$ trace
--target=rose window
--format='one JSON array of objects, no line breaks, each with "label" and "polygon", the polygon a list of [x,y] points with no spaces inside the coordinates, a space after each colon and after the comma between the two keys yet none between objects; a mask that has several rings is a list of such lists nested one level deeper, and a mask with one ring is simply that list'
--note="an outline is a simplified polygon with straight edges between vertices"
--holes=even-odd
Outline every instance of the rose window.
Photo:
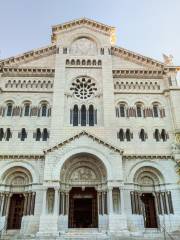
[{"label": "rose window", "polygon": [[95,82],[91,79],[87,77],[79,77],[81,78],[77,78],[72,84],[71,90],[73,90],[74,96],[79,99],[84,100],[86,100],[90,98],[95,95],[95,93],[97,90]]}]

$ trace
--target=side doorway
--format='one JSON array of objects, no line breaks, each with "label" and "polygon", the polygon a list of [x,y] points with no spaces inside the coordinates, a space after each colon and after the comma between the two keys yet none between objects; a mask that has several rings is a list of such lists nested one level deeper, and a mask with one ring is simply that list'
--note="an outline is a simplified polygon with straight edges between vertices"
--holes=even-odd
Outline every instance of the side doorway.
[{"label": "side doorway", "polygon": [[20,229],[21,227],[21,223],[23,214],[24,206],[25,199],[23,194],[13,194],[10,200],[10,205],[9,209],[7,225],[7,229]]}]

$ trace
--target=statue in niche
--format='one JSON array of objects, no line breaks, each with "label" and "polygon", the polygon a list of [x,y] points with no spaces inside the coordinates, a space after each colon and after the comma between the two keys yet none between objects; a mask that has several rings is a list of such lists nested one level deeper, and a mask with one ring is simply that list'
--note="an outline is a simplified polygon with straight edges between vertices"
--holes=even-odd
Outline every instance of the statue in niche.
[{"label": "statue in niche", "polygon": [[54,190],[48,190],[47,199],[48,210],[48,214],[52,214],[53,213],[54,203]]},{"label": "statue in niche", "polygon": [[71,177],[71,180],[94,180],[96,179],[96,175],[95,174],[91,169],[85,167],[81,167],[77,169],[73,172],[73,173]]},{"label": "statue in niche", "polygon": [[94,42],[91,40],[87,38],[83,37],[81,38],[80,38],[73,42],[71,46],[70,53],[74,55],[96,55],[97,53],[97,48],[95,42]]}]

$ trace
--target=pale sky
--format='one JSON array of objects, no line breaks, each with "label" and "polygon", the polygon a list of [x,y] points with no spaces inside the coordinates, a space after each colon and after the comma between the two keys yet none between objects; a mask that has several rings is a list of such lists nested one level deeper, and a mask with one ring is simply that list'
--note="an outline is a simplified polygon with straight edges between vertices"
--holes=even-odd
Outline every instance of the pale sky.
[{"label": "pale sky", "polygon": [[52,25],[58,24],[78,18],[85,17],[90,18],[117,28],[117,45],[126,48],[130,50],[162,61],[162,53],[174,55],[174,64],[180,65],[180,0],[0,0],[0,59],[13,56],[37,48],[45,46],[50,44],[51,30]]}]

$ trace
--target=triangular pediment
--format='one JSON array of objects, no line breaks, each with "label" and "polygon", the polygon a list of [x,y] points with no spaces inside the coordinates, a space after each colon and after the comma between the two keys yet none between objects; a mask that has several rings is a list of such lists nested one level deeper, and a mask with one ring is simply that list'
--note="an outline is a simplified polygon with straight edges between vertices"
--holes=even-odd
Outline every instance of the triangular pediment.
[{"label": "triangular pediment", "polygon": [[110,26],[87,18],[79,18],[81,19],[76,19],[65,23],[52,26],[52,41],[53,43],[56,42],[56,35],[63,31],[64,31],[76,28],[82,26],[90,27],[95,30],[110,36],[114,35],[115,31],[115,27]]},{"label": "triangular pediment", "polygon": [[115,146],[114,146],[106,141],[105,141],[102,139],[92,134],[87,132],[88,131],[82,131],[77,134],[61,142],[60,143],[45,150],[44,151],[45,154],[51,152],[52,152],[65,146],[65,145],[70,143],[84,136],[86,136],[90,139],[91,139],[97,143],[106,147],[116,152],[119,152],[121,155],[123,152],[123,150],[118,148]]},{"label": "triangular pediment", "polygon": [[113,70],[120,69],[159,69],[159,70],[164,68],[164,64],[161,62],[156,60],[131,51],[117,46],[112,46],[112,50],[111,48],[112,53],[113,65]]},{"label": "triangular pediment", "polygon": [[1,61],[0,62],[0,66],[7,67],[34,67],[39,68],[37,67],[44,68],[54,68],[55,66],[55,55],[57,51],[57,49],[56,45],[49,45],[49,46],[37,49],[35,49],[13,57],[5,59]]}]

